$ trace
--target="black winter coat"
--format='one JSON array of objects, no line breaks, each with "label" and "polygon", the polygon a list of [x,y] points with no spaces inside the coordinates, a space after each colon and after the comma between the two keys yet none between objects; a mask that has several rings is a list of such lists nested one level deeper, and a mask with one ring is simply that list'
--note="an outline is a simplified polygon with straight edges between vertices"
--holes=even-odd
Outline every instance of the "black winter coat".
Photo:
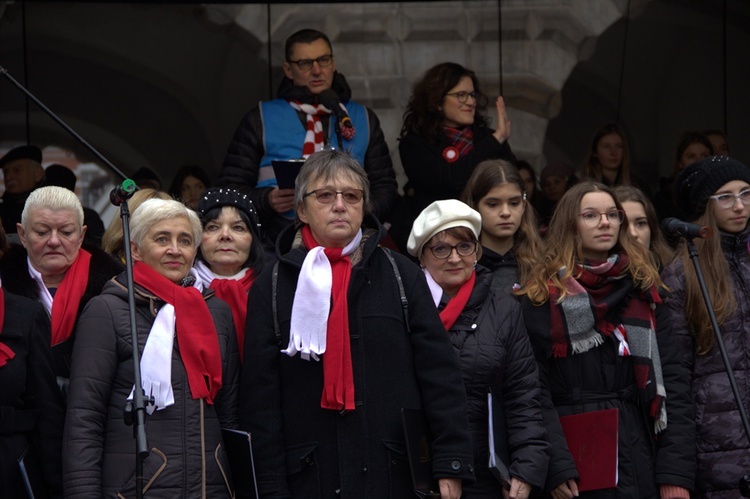
[{"label": "black winter coat", "polygon": [[[648,409],[638,405],[632,357],[619,357],[615,340],[611,336],[601,345],[586,352],[561,358],[548,357],[545,348],[549,343],[550,303],[537,306],[524,296],[521,301],[525,320],[538,363],[543,392],[544,415],[552,450],[546,487],[552,489],[566,480],[577,477],[577,472],[557,417],[611,408],[619,408],[618,461],[618,485],[616,489],[607,489],[580,493],[583,498],[659,498],[659,484],[672,484],[689,489],[693,488],[695,460],[695,438],[692,403],[689,393],[689,375],[681,363],[677,346],[672,334],[668,312],[665,306],[657,305],[656,311],[657,339],[666,394],[667,428],[654,439],[653,422],[648,416]],[[544,391],[551,395],[551,399],[544,396]]]},{"label": "black winter coat", "polygon": [[[269,202],[270,187],[257,188],[260,161],[265,154],[263,139],[264,130],[259,107],[255,107],[245,115],[236,130],[225,157],[216,186],[226,186],[235,188],[248,195],[259,215],[263,231],[272,252],[279,233],[292,222],[275,212]],[[363,166],[370,182],[370,189],[373,212],[380,220],[386,220],[398,197],[398,188],[391,158],[378,117],[372,110],[368,108],[369,126],[369,141],[364,160]],[[330,115],[321,116],[324,134],[328,134]],[[306,127],[306,114],[298,111],[299,123],[289,125]],[[300,143],[300,156],[303,147]]]},{"label": "black winter coat", "polygon": [[[664,280],[673,293],[667,302],[671,315],[672,325],[682,361],[691,374],[691,385],[689,391],[695,410],[697,457],[697,469],[696,486],[702,497],[714,499],[718,498],[739,497],[738,482],[750,469],[750,445],[744,430],[719,349],[716,345],[705,355],[698,355],[695,348],[693,334],[685,316],[685,273],[682,260],[678,258],[663,273]],[[729,276],[738,308],[720,327],[728,356],[746,412],[750,412],[750,284],[750,256],[747,249],[747,240],[750,230],[746,230],[740,235],[721,233],[721,246],[729,267]]]},{"label": "black winter coat", "polygon": [[323,383],[322,362],[308,361],[279,352],[288,346],[291,309],[300,268],[307,251],[300,246],[290,250],[295,232],[290,226],[277,241],[279,261],[276,298],[281,338],[274,334],[272,283],[273,268],[267,268],[251,288],[243,368],[240,426],[252,434],[260,497],[371,499],[414,497],[408,465],[401,419],[401,409],[423,409],[432,434],[432,477],[473,479],[472,449],[466,414],[466,400],[460,377],[458,361],[440,321],[420,268],[394,252],[408,301],[410,332],[406,330],[394,269],[378,244],[385,230],[371,217],[379,232],[368,231],[359,250],[355,251],[348,294],[351,348],[356,408],[344,413],[320,408]]},{"label": "black winter coat", "polygon": [[[467,394],[469,423],[472,435],[477,483],[464,486],[462,498],[502,497],[501,485],[488,470],[488,419],[487,392],[491,389],[495,400],[493,406],[501,408],[502,414],[494,414],[495,435],[506,434],[496,442],[496,451],[504,460],[511,475],[539,489],[544,487],[549,457],[549,446],[542,418],[541,399],[538,370],[517,299],[505,293],[499,293],[491,289],[492,275],[485,267],[478,266],[475,286],[464,310],[450,330],[449,337],[460,359],[463,381]],[[505,449],[497,449],[498,442],[507,444]]]},{"label": "black winter coat", "polygon": [[0,497],[21,498],[26,497],[17,458],[31,445],[25,461],[31,479],[37,478],[35,491],[39,497],[62,496],[61,448],[64,413],[62,397],[56,383],[51,361],[49,320],[46,313],[40,304],[26,298],[13,295],[5,290],[4,295],[5,314],[0,341],[13,350],[16,355],[0,368]]},{"label": "black winter coat", "polygon": [[[28,271],[27,253],[23,246],[13,244],[0,261],[0,274],[2,278],[4,288],[12,293],[39,301],[37,285]],[[91,255],[89,280],[80,303],[77,315],[79,317],[88,301],[99,294],[106,282],[124,270],[122,264],[101,249],[84,243],[82,249],[88,251]],[[75,338],[75,327],[74,332],[68,340],[52,347],[53,362],[56,376],[62,380],[69,378],[72,351]]]},{"label": "black winter coat", "polygon": [[515,257],[515,247],[508,251],[505,255],[501,255],[483,245],[482,250],[482,255],[479,261],[479,264],[489,269],[493,273],[492,285],[492,289],[499,293],[508,294],[512,294],[514,290],[514,285],[519,284],[518,271],[518,266]]},{"label": "black winter coat", "polygon": [[[135,497],[135,444],[132,427],[123,422],[123,408],[134,382],[127,293],[121,276],[107,284],[99,297],[92,299],[79,320],[74,351],[63,444],[64,491],[67,498]],[[210,498],[231,497],[233,493],[227,459],[223,446],[221,427],[236,428],[239,390],[239,357],[232,315],[227,305],[208,292],[206,301],[217,329],[222,360],[222,387],[213,405],[192,398],[177,338],[174,343],[171,372],[175,404],[148,416],[146,428],[150,453],[144,463],[145,498]],[[139,349],[141,355],[158,310],[165,303],[136,285],[136,315]]]}]

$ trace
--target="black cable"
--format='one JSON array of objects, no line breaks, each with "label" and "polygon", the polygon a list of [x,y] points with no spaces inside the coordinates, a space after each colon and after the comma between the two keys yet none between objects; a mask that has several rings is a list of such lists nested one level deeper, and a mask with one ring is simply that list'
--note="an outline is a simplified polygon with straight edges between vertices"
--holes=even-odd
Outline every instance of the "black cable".
[{"label": "black cable", "polygon": [[[24,83],[24,87],[29,88],[28,73],[27,35],[26,28],[26,0],[21,1],[22,15],[22,43],[23,63]],[[26,140],[27,146],[31,144],[30,110],[30,105],[29,98],[26,96],[25,103],[26,127]]]},{"label": "black cable", "polygon": [[498,0],[497,4],[498,6],[498,39],[499,61],[499,81],[500,93],[501,97],[504,93],[503,88],[503,66],[502,33],[502,13],[501,0]]},{"label": "black cable", "polygon": [[271,2],[267,2],[267,46],[268,68],[268,86],[269,100],[273,100],[273,75],[272,52],[271,18]]},{"label": "black cable", "polygon": [[722,49],[723,53],[722,62],[723,60],[723,100],[724,122],[724,133],[728,136],[730,136],[728,126],[728,83],[727,73],[728,69],[727,58],[727,43],[728,39],[727,34],[728,4],[727,0],[723,0],[723,7],[722,30],[723,45]]},{"label": "black cable", "polygon": [[620,73],[618,94],[617,101],[617,109],[615,123],[620,123],[622,101],[623,93],[625,69],[627,48],[627,43],[629,31],[630,13],[630,0],[628,0],[626,8],[625,24],[624,31],[622,51]]}]

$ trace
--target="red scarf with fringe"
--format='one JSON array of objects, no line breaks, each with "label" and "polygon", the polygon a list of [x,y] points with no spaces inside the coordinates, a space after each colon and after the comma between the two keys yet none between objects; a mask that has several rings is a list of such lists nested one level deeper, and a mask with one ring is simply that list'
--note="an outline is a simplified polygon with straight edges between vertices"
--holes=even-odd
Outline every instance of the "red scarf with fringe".
[{"label": "red scarf with fringe", "polygon": [[85,250],[80,249],[77,258],[66,272],[64,277],[54,296],[51,311],[51,345],[54,346],[65,341],[72,335],[80,304],[88,283],[91,254]]},{"label": "red scarf with fringe", "polygon": [[172,282],[141,261],[134,263],[133,270],[134,282],[153,293],[159,298],[174,307],[175,315],[176,333],[181,357],[186,370],[192,397],[196,399],[206,398],[207,403],[212,404],[222,385],[222,364],[217,332],[211,315],[202,294],[194,287],[183,287]]},{"label": "red scarf with fringe", "polygon": [[[321,407],[327,409],[342,410],[354,410],[354,386],[350,339],[347,293],[351,276],[351,259],[347,256],[342,256],[342,248],[325,248],[324,252],[331,265],[332,277],[332,305],[327,325],[326,342],[326,350],[323,356],[324,387],[321,399]],[[307,224],[301,230],[303,241],[307,249],[311,249],[320,245],[315,239]]]},{"label": "red scarf with fringe", "polygon": [[248,269],[244,276],[240,279],[213,279],[209,286],[209,288],[214,290],[216,296],[224,301],[229,305],[232,312],[236,330],[238,347],[241,361],[243,358],[244,350],[245,328],[247,313],[248,294],[254,280],[253,269]]}]

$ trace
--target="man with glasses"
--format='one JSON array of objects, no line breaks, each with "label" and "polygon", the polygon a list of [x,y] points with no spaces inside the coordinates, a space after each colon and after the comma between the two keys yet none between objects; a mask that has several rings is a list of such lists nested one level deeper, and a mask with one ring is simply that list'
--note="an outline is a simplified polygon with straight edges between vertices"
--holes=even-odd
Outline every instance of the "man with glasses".
[{"label": "man with glasses", "polygon": [[[369,178],[375,216],[384,221],[397,196],[397,185],[391,159],[378,118],[372,110],[351,100],[351,90],[343,75],[337,71],[331,43],[325,34],[316,30],[304,29],[291,35],[285,42],[284,78],[277,92],[277,99],[263,102],[246,114],[236,130],[227,152],[217,184],[221,186],[232,186],[248,194],[257,210],[266,239],[263,244],[272,248],[278,234],[293,221],[294,188],[279,188],[273,166],[273,161],[306,158],[315,151],[325,148],[340,148],[349,153],[362,164]],[[339,109],[332,109],[331,99],[340,102]],[[341,144],[336,140],[337,130],[341,130]],[[337,98],[331,98],[330,90]]]}]

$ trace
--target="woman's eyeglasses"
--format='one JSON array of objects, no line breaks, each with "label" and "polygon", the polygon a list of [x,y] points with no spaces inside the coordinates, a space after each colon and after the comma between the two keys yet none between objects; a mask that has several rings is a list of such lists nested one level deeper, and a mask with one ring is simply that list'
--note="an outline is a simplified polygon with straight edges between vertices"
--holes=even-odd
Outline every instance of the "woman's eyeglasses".
[{"label": "woman's eyeglasses", "polygon": [[452,96],[456,97],[460,104],[466,103],[470,96],[476,102],[481,94],[477,91],[468,92],[464,91],[458,91],[460,92],[447,93],[446,96]]},{"label": "woman's eyeglasses", "polygon": [[296,64],[299,69],[305,72],[310,71],[313,67],[314,63],[317,63],[320,68],[327,67],[331,65],[333,60],[333,54],[328,54],[319,57],[315,59],[302,59],[295,61],[289,60],[288,62]]},{"label": "woman's eyeglasses", "polygon": [[465,257],[474,254],[476,250],[477,243],[472,241],[463,241],[455,245],[451,245],[444,243],[440,243],[436,245],[426,247],[431,251],[435,258],[441,259],[445,259],[449,257],[455,249],[459,256]]},{"label": "woman's eyeglasses", "polygon": [[750,189],[745,189],[738,194],[726,193],[711,196],[708,198],[715,200],[721,209],[729,209],[733,207],[738,200],[745,206],[750,206]]},{"label": "woman's eyeglasses", "polygon": [[608,222],[613,225],[620,225],[624,219],[624,212],[621,210],[610,210],[612,211],[605,212],[587,211],[580,214],[579,215],[587,226],[592,227],[597,227],[604,216]]},{"label": "woman's eyeglasses", "polygon": [[311,195],[315,195],[317,201],[323,204],[330,204],[334,202],[337,197],[340,193],[345,203],[352,205],[359,203],[363,197],[364,191],[360,189],[347,189],[343,191],[337,191],[330,189],[318,189],[305,193],[304,197],[307,197]]}]

